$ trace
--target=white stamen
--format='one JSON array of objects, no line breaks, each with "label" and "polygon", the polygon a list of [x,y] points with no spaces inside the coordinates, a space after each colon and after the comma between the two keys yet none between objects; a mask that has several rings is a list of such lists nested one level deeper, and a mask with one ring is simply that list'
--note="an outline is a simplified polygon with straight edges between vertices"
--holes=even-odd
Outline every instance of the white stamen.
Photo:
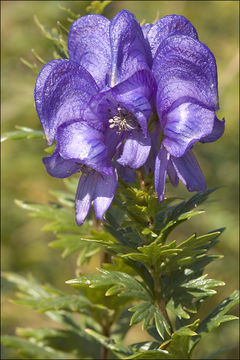
[{"label": "white stamen", "polygon": [[117,108],[117,114],[113,116],[113,117],[109,119],[109,126],[112,130],[115,127],[119,128],[118,129],[117,134],[121,134],[122,131],[129,131],[135,129],[137,124],[136,125],[136,120],[134,116],[127,110],[118,105]]}]

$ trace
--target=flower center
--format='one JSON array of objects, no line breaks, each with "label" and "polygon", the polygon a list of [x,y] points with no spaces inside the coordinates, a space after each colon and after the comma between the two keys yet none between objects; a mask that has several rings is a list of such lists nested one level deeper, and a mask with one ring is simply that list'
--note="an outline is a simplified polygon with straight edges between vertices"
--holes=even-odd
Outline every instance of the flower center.
[{"label": "flower center", "polygon": [[135,117],[127,109],[123,108],[119,105],[117,107],[117,114],[116,114],[112,117],[109,120],[109,127],[112,128],[117,128],[117,134],[119,134],[120,135],[122,131],[130,131],[135,129],[136,127],[137,126]]}]

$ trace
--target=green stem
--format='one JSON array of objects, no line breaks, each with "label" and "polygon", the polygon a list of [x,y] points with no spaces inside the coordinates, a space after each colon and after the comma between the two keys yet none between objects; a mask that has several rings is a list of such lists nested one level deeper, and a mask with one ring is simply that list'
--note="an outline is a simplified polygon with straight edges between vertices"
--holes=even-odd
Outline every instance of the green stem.
[{"label": "green stem", "polygon": [[174,331],[171,322],[167,312],[165,304],[162,297],[162,293],[161,289],[160,278],[159,274],[154,269],[152,272],[154,283],[155,294],[158,306],[160,310],[169,324],[171,333],[175,332]]}]

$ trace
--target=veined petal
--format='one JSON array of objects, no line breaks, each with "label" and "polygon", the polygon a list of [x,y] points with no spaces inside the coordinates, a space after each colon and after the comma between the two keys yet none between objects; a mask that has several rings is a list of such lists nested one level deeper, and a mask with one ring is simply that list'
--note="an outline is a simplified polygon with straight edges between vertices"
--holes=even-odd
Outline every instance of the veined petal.
[{"label": "veined petal", "polygon": [[68,35],[68,51],[70,60],[82,65],[93,77],[101,89],[106,85],[106,76],[111,70],[111,54],[109,33],[110,21],[101,15],[87,15],[78,19],[73,23]]},{"label": "veined petal", "polygon": [[148,40],[147,37],[149,31],[154,25],[150,23],[147,23],[141,26],[143,34],[145,39]]},{"label": "veined petal", "polygon": [[167,173],[170,181],[172,185],[176,187],[178,185],[179,181],[179,179],[176,171],[172,163],[171,158],[170,156],[170,161],[168,163]]},{"label": "veined petal", "polygon": [[132,103],[132,101],[136,101],[137,97],[143,96],[149,100],[151,99],[153,95],[156,90],[156,83],[151,71],[149,70],[141,70],[136,72],[126,80],[118,84],[112,88],[112,92],[113,96],[117,98],[119,102],[120,101]]},{"label": "veined petal", "polygon": [[98,174],[96,183],[94,193],[93,205],[97,219],[104,220],[104,215],[110,206],[116,192],[118,181],[117,171],[115,170],[112,175],[106,175]]},{"label": "veined petal", "polygon": [[92,202],[95,189],[97,180],[98,177],[96,172],[94,171],[87,175],[83,174],[82,175],[79,181],[75,200],[75,207],[76,221],[78,225],[82,225],[90,209],[91,203]]},{"label": "veined petal", "polygon": [[154,174],[155,178],[155,190],[158,196],[159,203],[164,200],[165,187],[166,177],[169,159],[170,159],[170,155],[167,151],[163,145],[161,145],[157,157],[156,157]]},{"label": "veined petal", "polygon": [[112,56],[111,85],[112,87],[118,83],[123,81],[139,70],[148,69],[151,64],[151,54],[149,46],[145,40],[140,26],[133,14],[126,10],[122,10],[112,19],[110,29],[110,37]]},{"label": "veined petal", "polygon": [[124,167],[119,164],[116,161],[116,166],[118,173],[123,180],[128,183],[134,182],[136,178],[136,174],[135,170],[128,167]]},{"label": "veined petal", "polygon": [[167,114],[167,118],[166,125],[164,129],[164,135],[163,144],[171,155],[176,157],[180,157],[184,155],[190,148],[194,143],[198,141],[202,138],[208,135],[212,132],[214,121],[215,116],[215,112],[201,106],[196,103],[183,103]]},{"label": "veined petal", "polygon": [[218,106],[217,71],[215,59],[208,47],[197,40],[187,36],[171,36],[164,40],[158,49],[153,62],[153,72],[157,82],[158,88],[157,92],[156,105],[159,116],[162,117],[164,113],[168,112],[173,103],[182,97],[189,97],[194,98],[213,110],[217,110]]},{"label": "veined petal", "polygon": [[225,128],[225,119],[221,120],[219,120],[216,116],[214,120],[214,125],[212,131],[209,135],[205,137],[200,139],[200,142],[204,143],[213,142],[217,140],[223,135]]},{"label": "veined petal", "polygon": [[104,134],[101,132],[89,126],[86,122],[82,121],[74,121],[63,125],[59,127],[57,137],[57,141],[59,145],[59,152],[61,156],[65,159],[70,159],[73,161],[89,166],[89,167],[105,174],[112,174],[113,169],[110,161],[108,157],[107,148],[104,142]]},{"label": "veined petal", "polygon": [[154,24],[149,30],[147,34],[147,38],[151,48],[153,58],[157,50],[160,45],[164,39],[170,36],[175,35],[186,35],[198,40],[198,36],[196,30],[192,24],[184,16],[178,15],[169,15],[164,17],[163,17]]},{"label": "veined petal", "polygon": [[43,158],[43,162],[45,166],[48,173],[52,176],[56,178],[65,178],[79,171],[80,169],[80,165],[75,162],[68,159],[68,160],[63,159],[59,154],[59,153],[56,149],[53,154],[51,156],[45,157]]},{"label": "veined petal", "polygon": [[96,93],[98,88],[92,76],[83,68],[75,65],[66,60],[56,61],[54,60],[46,64],[41,71],[37,79],[35,89],[35,99],[37,111],[45,134],[49,144],[52,144],[55,138],[57,127],[63,123],[80,117],[81,113],[86,106],[91,97]]},{"label": "veined petal", "polygon": [[135,130],[130,133],[126,139],[125,143],[123,146],[123,152],[121,156],[117,161],[120,165],[124,166],[128,166],[131,168],[135,169],[141,167],[146,161],[148,157],[151,147],[151,140],[149,134],[146,138],[143,134],[141,130]]},{"label": "veined petal", "polygon": [[189,150],[185,155],[179,158],[173,157],[171,157],[171,161],[176,171],[177,175],[183,184],[187,187],[188,191],[205,191],[206,187],[206,185],[204,177],[197,161],[191,150]]}]

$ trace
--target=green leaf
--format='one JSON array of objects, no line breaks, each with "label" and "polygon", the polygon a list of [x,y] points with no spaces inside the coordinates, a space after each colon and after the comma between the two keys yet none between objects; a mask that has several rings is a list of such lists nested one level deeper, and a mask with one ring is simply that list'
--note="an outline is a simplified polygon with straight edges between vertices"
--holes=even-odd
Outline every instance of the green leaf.
[{"label": "green leaf", "polygon": [[120,358],[123,358],[124,355],[129,355],[130,352],[129,349],[122,344],[116,344],[114,339],[112,338],[107,337],[91,329],[87,328],[85,330],[87,334],[91,336],[102,345],[106,348],[110,350]]},{"label": "green leaf", "polygon": [[96,341],[92,341],[94,340],[84,332],[83,333],[62,329],[40,328],[17,328],[16,333],[20,336],[24,337],[36,343],[45,347],[50,347],[54,349],[62,351],[69,352],[78,358],[86,357],[89,356],[95,358],[99,357],[100,347]]},{"label": "green leaf", "polygon": [[153,242],[149,245],[144,245],[143,247],[139,247],[137,248],[138,252],[133,252],[123,255],[137,261],[143,262],[142,263],[148,268],[155,268],[156,271],[159,271],[161,267],[163,262],[168,261],[170,261],[170,258],[175,256],[179,254],[178,253],[182,252],[182,249],[178,249],[176,246],[176,241],[174,241],[167,245],[160,244],[155,241],[156,242]]},{"label": "green leaf", "polygon": [[61,359],[65,358],[70,359],[76,359],[75,355],[68,354],[64,352],[57,351],[49,347],[44,347],[41,345],[35,344],[31,342],[22,339],[14,336],[2,336],[1,340],[3,344],[7,347],[13,348],[17,349],[20,353],[29,358],[38,359]]},{"label": "green leaf", "polygon": [[9,132],[2,134],[1,141],[2,142],[9,140],[30,139],[44,139],[44,137],[43,132],[39,130],[35,130],[30,128],[18,126],[15,127],[19,130]]},{"label": "green leaf", "polygon": [[150,302],[144,302],[130,308],[129,309],[130,312],[134,312],[134,313],[130,321],[130,326],[131,326],[140,322],[142,322],[142,327],[144,330],[148,327],[149,327],[151,321],[154,315],[155,310],[155,306]]},{"label": "green leaf", "polygon": [[86,12],[92,14],[102,14],[103,11],[106,6],[112,2],[113,1],[100,1],[94,0],[96,1],[92,1],[90,5],[86,8]]},{"label": "green leaf", "polygon": [[207,279],[205,278],[209,275],[206,274],[205,275],[189,281],[188,282],[181,285],[181,287],[188,289],[188,292],[197,298],[197,297],[201,297],[215,294],[217,292],[216,291],[210,288],[218,286],[224,286],[225,284],[224,282],[212,279]]},{"label": "green leaf", "polygon": [[158,308],[155,308],[154,318],[155,322],[156,330],[157,328],[158,333],[163,340],[165,339],[165,331],[169,336],[170,334],[170,327],[167,321],[163,315],[159,310]]},{"label": "green leaf", "polygon": [[15,300],[14,302],[18,303],[19,304],[31,306],[36,309],[41,311],[44,312],[51,310],[57,310],[55,311],[64,310],[72,312],[85,312],[86,308],[90,308],[94,306],[87,298],[81,295],[65,295],[63,296],[57,296],[46,298],[29,299],[25,299]]},{"label": "green leaf", "polygon": [[20,207],[30,212],[30,216],[37,218],[42,218],[51,221],[42,228],[46,231],[51,231],[55,233],[62,232],[69,232],[80,233],[84,230],[84,226],[80,229],[75,222],[74,216],[72,211],[66,209],[57,204],[45,205],[27,202],[19,200],[15,200],[15,203]]},{"label": "green leaf", "polygon": [[91,256],[102,249],[100,247],[94,242],[88,242],[81,239],[80,235],[70,234],[59,234],[58,236],[58,240],[54,241],[49,244],[50,247],[58,249],[63,250],[62,257],[65,258],[77,251],[82,250],[83,254],[86,259],[83,260],[87,260],[88,256]]},{"label": "green leaf", "polygon": [[27,61],[27,60],[21,57],[20,60],[23,64],[33,71],[35,74],[39,74],[40,70],[41,70],[40,67],[35,64],[35,63]]},{"label": "green leaf", "polygon": [[79,277],[79,278],[66,281],[66,283],[72,285],[82,287],[88,287],[93,288],[107,286],[111,286],[116,284],[122,286],[118,288],[120,289],[119,296],[134,297],[143,300],[151,300],[152,296],[146,287],[132,276],[126,273],[122,272],[114,271],[110,271],[103,269],[98,269],[102,274],[92,274],[84,276]]},{"label": "green leaf", "polygon": [[198,328],[197,331],[199,335],[196,339],[194,343],[194,346],[199,342],[201,338],[218,327],[220,326],[220,324],[224,322],[233,320],[238,319],[236,316],[230,315],[224,315],[239,303],[239,291],[236,290],[228,297],[221,302],[214,310],[209,313],[205,319],[200,323]]},{"label": "green leaf", "polygon": [[207,199],[210,194],[219,187],[215,187],[206,191],[202,193],[198,193],[191,197],[188,201],[184,201],[178,204],[164,209],[159,211],[156,216],[154,228],[154,232],[161,231],[156,241],[164,242],[169,234],[176,226],[189,219],[193,216],[200,214],[203,211],[195,211],[195,208]]},{"label": "green leaf", "polygon": [[68,58],[67,41],[63,36],[58,30],[54,28],[51,30],[46,26],[40,23],[40,22],[36,15],[34,17],[34,21],[41,31],[46,38],[54,42],[55,48],[56,51],[58,56],[61,58]]},{"label": "green leaf", "polygon": [[137,353],[136,353],[125,358],[126,359],[149,359],[156,360],[161,359],[165,360],[170,359],[177,359],[177,357],[174,357],[174,355],[168,353],[168,351],[158,349],[160,350],[150,350]]},{"label": "green leaf", "polygon": [[195,330],[199,323],[199,320],[197,320],[193,323],[182,327],[176,331],[171,335],[171,339],[168,340],[160,346],[161,349],[165,348],[167,345],[167,349],[169,353],[174,357],[172,358],[185,359],[189,359],[190,357],[190,344],[191,338],[197,336],[197,333],[193,330]]}]

